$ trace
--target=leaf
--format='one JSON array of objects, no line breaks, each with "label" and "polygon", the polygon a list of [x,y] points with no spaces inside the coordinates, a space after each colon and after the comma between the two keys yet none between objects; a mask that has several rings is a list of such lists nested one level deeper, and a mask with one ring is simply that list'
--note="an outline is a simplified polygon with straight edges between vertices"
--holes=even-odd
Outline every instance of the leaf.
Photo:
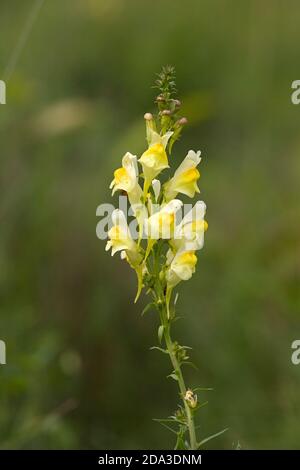
[{"label": "leaf", "polygon": [[220,436],[222,434],[228,430],[230,428],[226,428],[221,431],[214,434],[202,440],[198,445],[198,449],[204,444],[216,437]]},{"label": "leaf", "polygon": [[172,322],[174,323],[179,320],[185,317],[181,315],[179,315],[177,314],[176,316],[172,318]]},{"label": "leaf", "polygon": [[165,354],[168,354],[168,351],[162,348],[155,346],[154,346],[149,349],[151,350],[157,350]]},{"label": "leaf", "polygon": [[[198,403],[196,407],[194,408],[193,409],[194,412],[198,411],[201,408],[205,406],[210,402],[206,401],[202,403]],[[196,428],[202,427],[200,426],[196,426]]]},{"label": "leaf", "polygon": [[160,419],[156,418],[153,418],[153,421],[162,422],[168,423],[166,422],[172,423],[170,422],[174,423],[175,420],[174,419],[170,417],[171,418],[158,418]]},{"label": "leaf", "polygon": [[203,407],[207,405],[208,403],[208,401],[206,401],[204,402],[199,404],[196,409],[202,408]]},{"label": "leaf", "polygon": [[174,417],[172,420],[174,423],[174,421],[182,426],[186,426],[186,422],[183,421],[178,418]]},{"label": "leaf", "polygon": [[199,370],[198,368],[193,362],[189,361],[182,361],[181,364],[183,365],[187,365],[195,369],[195,370]]},{"label": "leaf", "polygon": [[154,419],[154,421],[164,422],[169,423],[173,423],[175,422],[186,428],[186,422],[184,422],[176,417],[177,416],[173,415],[168,418],[162,419]]},{"label": "leaf", "polygon": [[177,435],[177,432],[167,425],[165,423],[161,422],[160,424],[167,429],[173,433]]},{"label": "leaf", "polygon": [[155,304],[156,303],[152,302],[148,304],[143,310],[141,314],[142,317],[145,313],[153,308],[155,308]]},{"label": "leaf", "polygon": [[211,388],[207,388],[197,387],[192,390],[194,391],[212,391],[215,389]]},{"label": "leaf", "polygon": [[175,379],[173,380],[178,381],[178,375],[177,377],[176,373],[173,373],[167,376],[168,379],[169,377]]},{"label": "leaf", "polygon": [[173,433],[177,435],[177,432],[169,426],[165,424],[164,420],[156,419],[152,419],[157,422],[167,429]]},{"label": "leaf", "polygon": [[158,329],[158,338],[160,344],[162,341],[164,330],[164,326],[162,325],[160,325]]}]

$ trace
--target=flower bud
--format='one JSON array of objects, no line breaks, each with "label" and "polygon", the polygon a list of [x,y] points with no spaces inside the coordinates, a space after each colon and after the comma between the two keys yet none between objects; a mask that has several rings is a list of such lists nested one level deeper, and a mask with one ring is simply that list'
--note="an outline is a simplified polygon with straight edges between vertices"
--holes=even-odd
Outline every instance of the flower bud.
[{"label": "flower bud", "polygon": [[188,404],[190,408],[194,409],[197,405],[197,396],[192,390],[188,389],[186,392],[184,399]]},{"label": "flower bud", "polygon": [[164,116],[170,116],[172,114],[170,110],[166,109],[162,111],[161,110],[161,115]]},{"label": "flower bud", "polygon": [[149,113],[145,113],[144,115],[144,119],[147,121],[149,121],[153,119],[153,115],[152,114],[148,112]]},{"label": "flower bud", "polygon": [[148,143],[149,145],[151,140],[152,131],[156,131],[156,124],[153,115],[150,113],[148,112],[144,114],[144,117],[146,125],[146,136]]},{"label": "flower bud", "polygon": [[187,118],[183,117],[181,119],[177,121],[178,125],[182,126],[187,124],[188,122]]}]

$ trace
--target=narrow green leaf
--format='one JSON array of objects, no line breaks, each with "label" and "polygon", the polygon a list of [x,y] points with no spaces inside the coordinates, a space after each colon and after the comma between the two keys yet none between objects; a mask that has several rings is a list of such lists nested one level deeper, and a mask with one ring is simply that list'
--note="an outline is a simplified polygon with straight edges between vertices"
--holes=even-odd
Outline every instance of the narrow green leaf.
[{"label": "narrow green leaf", "polygon": [[197,411],[201,408],[205,406],[210,402],[206,401],[202,403],[198,403],[196,407],[194,408],[193,409],[194,414],[196,411]]},{"label": "narrow green leaf", "polygon": [[193,362],[189,361],[182,361],[181,363],[182,365],[186,365],[191,367],[195,369],[195,370],[199,370],[198,368]]},{"label": "narrow green leaf", "polygon": [[176,316],[172,318],[172,322],[174,323],[179,320],[185,317],[177,314]]},{"label": "narrow green leaf", "polygon": [[174,373],[171,374],[166,377],[170,378],[169,377],[175,380],[176,381],[178,381],[178,376]]},{"label": "narrow green leaf", "polygon": [[160,422],[166,422],[173,423],[174,421],[174,419],[170,418],[153,418],[153,421]]},{"label": "narrow green leaf", "polygon": [[206,401],[204,402],[199,404],[196,409],[202,408],[203,407],[207,405],[208,403],[208,401]]},{"label": "narrow green leaf", "polygon": [[155,346],[154,346],[149,349],[151,350],[157,350],[165,354],[168,354],[168,351],[162,348]]},{"label": "narrow green leaf", "polygon": [[177,435],[177,432],[173,429],[164,423],[162,420],[155,419],[153,420],[157,422],[167,429],[173,433]]},{"label": "narrow green leaf", "polygon": [[193,391],[212,391],[215,389],[211,388],[207,388],[197,387],[198,388],[194,388]]},{"label": "narrow green leaf", "polygon": [[186,423],[182,421],[175,416],[171,416],[170,418],[162,419],[153,419],[154,421],[170,423],[174,423],[175,422],[186,428]]},{"label": "narrow green leaf", "polygon": [[155,303],[152,302],[148,304],[143,310],[141,314],[142,317],[145,313],[153,308],[154,310],[155,306]]},{"label": "narrow green leaf", "polygon": [[208,437],[204,439],[198,444],[198,448],[200,448],[202,445],[215,438],[226,432],[229,428],[225,428],[225,429]]}]

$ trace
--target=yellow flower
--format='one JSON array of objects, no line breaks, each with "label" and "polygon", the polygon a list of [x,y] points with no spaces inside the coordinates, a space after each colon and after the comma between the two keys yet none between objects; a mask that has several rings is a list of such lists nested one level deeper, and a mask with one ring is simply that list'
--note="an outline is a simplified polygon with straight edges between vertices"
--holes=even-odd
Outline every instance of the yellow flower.
[{"label": "yellow flower", "polygon": [[112,194],[114,194],[116,190],[122,190],[127,192],[130,203],[133,206],[139,206],[142,194],[142,190],[138,182],[138,175],[137,157],[133,155],[128,151],[124,156],[122,160],[122,167],[115,170],[114,174],[114,178],[110,185],[110,188],[113,189]]},{"label": "yellow flower", "polygon": [[128,151],[124,156],[122,160],[122,167],[117,169],[114,173],[114,178],[110,185],[110,189],[113,189],[112,194],[114,194],[116,190],[123,190],[129,193],[134,190],[135,187],[138,183],[138,176],[137,157],[133,155]]},{"label": "yellow flower", "polygon": [[165,184],[164,189],[164,194],[167,201],[174,198],[179,193],[185,194],[190,197],[194,197],[195,193],[199,193],[200,191],[197,185],[197,182],[200,177],[200,173],[196,167],[200,162],[201,160],[200,156],[201,152],[199,150],[197,153],[192,150],[190,150],[185,158],[176,171],[173,177]]},{"label": "yellow flower", "polygon": [[126,259],[130,266],[136,271],[138,282],[138,288],[135,300],[136,303],[143,286],[143,274],[142,255],[140,254],[138,245],[132,238],[126,220],[124,213],[121,210],[117,209],[112,212],[112,220],[114,224],[108,233],[109,240],[106,245],[106,252],[111,248],[112,250],[112,257],[116,252],[121,251],[121,258]]},{"label": "yellow flower", "polygon": [[112,216],[113,225],[108,234],[109,240],[106,245],[106,252],[110,249],[112,250],[112,256],[117,252],[122,250],[129,251],[133,253],[138,253],[138,247],[132,238],[126,220],[124,213],[121,210],[117,209],[113,211]]},{"label": "yellow flower", "polygon": [[143,168],[144,177],[145,181],[144,188],[144,195],[146,196],[149,187],[153,179],[164,169],[169,167],[167,154],[165,150],[169,139],[173,133],[172,132],[168,132],[162,136],[153,130],[150,130],[150,135],[149,148],[144,152],[139,160]]},{"label": "yellow flower", "polygon": [[165,149],[161,143],[157,143],[148,148],[143,154],[139,161],[140,161],[143,167],[144,172],[145,176],[151,175],[151,181],[158,173],[164,169],[169,167],[167,155]]},{"label": "yellow flower", "polygon": [[114,194],[116,190],[122,190],[127,192],[128,198],[134,215],[137,219],[140,227],[142,226],[144,218],[146,217],[146,211],[144,206],[141,202],[142,190],[138,182],[139,173],[138,172],[137,157],[133,155],[128,151],[124,156],[122,160],[122,167],[117,169],[114,173],[114,178],[110,185],[110,188],[113,189],[112,194]]},{"label": "yellow flower", "polygon": [[179,199],[174,199],[167,204],[163,206],[160,210],[152,215],[144,221],[144,226],[146,234],[150,240],[156,240],[160,238],[166,239],[170,239],[174,231],[175,217],[176,212],[182,207],[183,203]]},{"label": "yellow flower", "polygon": [[204,218],[206,210],[206,204],[202,201],[197,201],[193,207],[185,216],[180,223],[176,226],[171,244],[174,249],[179,250],[184,246],[186,250],[198,250],[202,248],[204,243],[204,234],[208,227],[208,225]]},{"label": "yellow flower", "polygon": [[195,267],[197,262],[197,257],[194,251],[178,251],[171,262],[166,272],[166,277],[169,289],[175,286],[181,281],[190,279],[195,271]]}]

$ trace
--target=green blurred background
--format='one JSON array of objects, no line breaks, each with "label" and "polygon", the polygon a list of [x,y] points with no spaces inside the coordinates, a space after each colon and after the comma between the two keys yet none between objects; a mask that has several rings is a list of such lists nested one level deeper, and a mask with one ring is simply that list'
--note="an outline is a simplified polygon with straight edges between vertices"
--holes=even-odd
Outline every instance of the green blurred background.
[{"label": "green blurred background", "polygon": [[[291,104],[291,82],[299,77],[299,37],[300,7],[298,1],[178,0],[145,1],[141,0],[46,0],[8,83],[7,106],[1,106],[0,294],[1,306],[0,338],[7,343],[7,365],[0,367],[0,448],[145,448],[172,448],[174,436],[152,420],[172,414],[177,402],[176,383],[165,378],[170,369],[167,357],[148,349],[156,342],[157,319],[155,313],[139,316],[148,299],[144,297],[134,306],[135,276],[124,263],[104,252],[105,242],[96,238],[96,207],[103,202],[111,202],[109,184],[125,150],[139,155],[145,146],[143,113],[154,109],[152,82],[163,64],[176,66],[179,95],[189,124],[174,152],[177,165],[190,148],[202,149],[200,195],[207,202],[209,229],[204,250],[200,254],[197,272],[191,281],[180,286],[179,309],[186,317],[175,325],[177,339],[193,348],[193,359],[200,371],[186,370],[189,383],[215,389],[199,394],[199,401],[210,401],[199,413],[199,435],[203,438],[228,426],[230,431],[210,442],[208,448],[300,448],[300,366],[291,365],[291,341],[300,338],[300,263],[299,250],[300,108]],[[35,2],[27,0],[0,1],[0,80]]]}]

